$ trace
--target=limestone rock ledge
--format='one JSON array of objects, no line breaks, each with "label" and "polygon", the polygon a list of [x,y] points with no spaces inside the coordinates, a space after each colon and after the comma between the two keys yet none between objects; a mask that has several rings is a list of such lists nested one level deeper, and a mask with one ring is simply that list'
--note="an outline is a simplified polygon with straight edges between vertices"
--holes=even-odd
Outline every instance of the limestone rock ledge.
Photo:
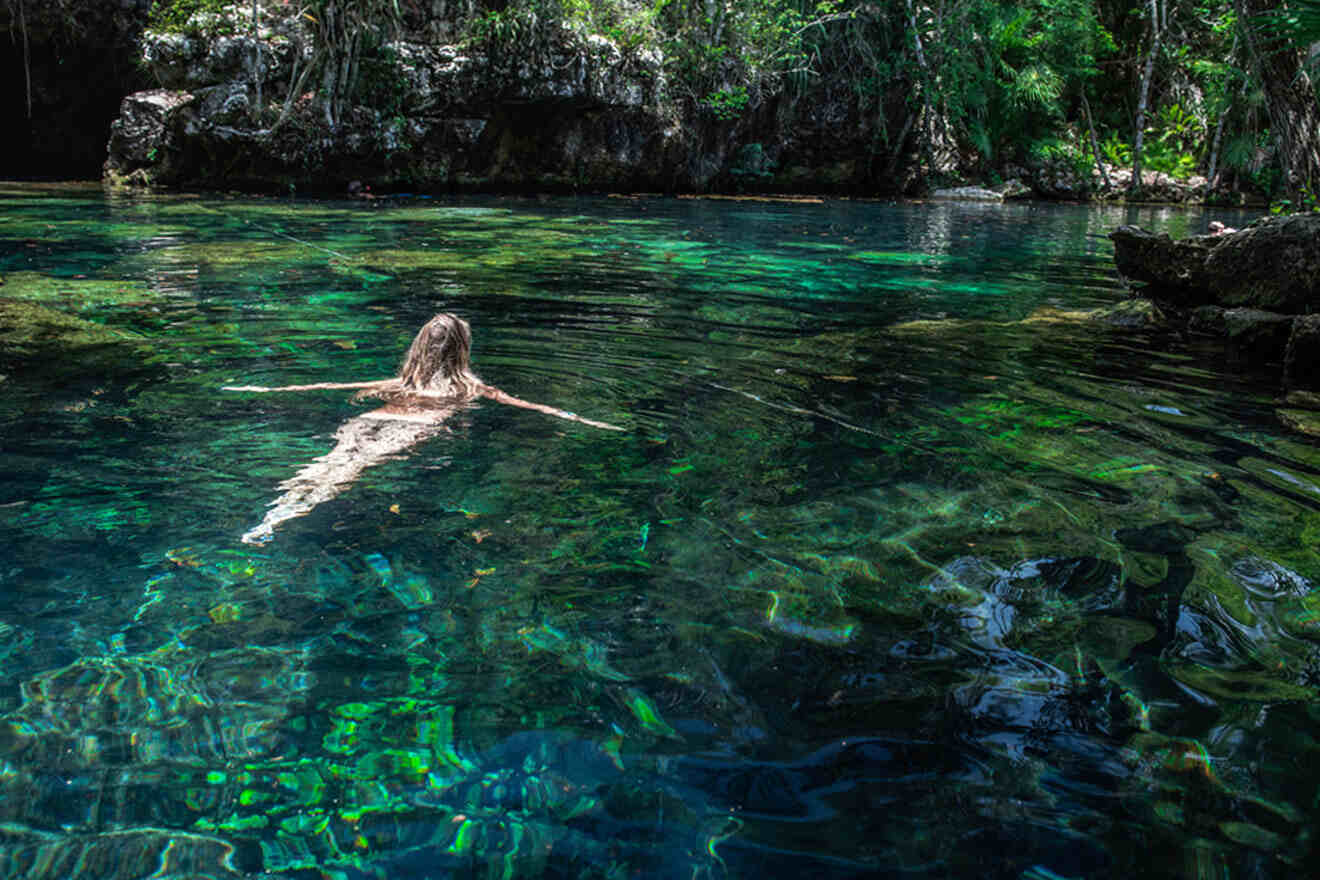
[{"label": "limestone rock ledge", "polygon": [[263,20],[258,34],[205,36],[145,31],[141,56],[161,88],[125,97],[109,143],[104,175],[113,183],[342,192],[354,178],[385,187],[575,189],[590,181],[640,189],[665,189],[678,177],[698,186],[726,168],[733,146],[693,162],[692,136],[664,100],[666,85],[662,56],[650,51],[625,52],[606,38],[565,29],[531,52],[492,57],[464,47],[398,39],[387,45],[362,85],[364,103],[350,104],[333,120],[301,75],[315,59],[306,22],[292,14]]},{"label": "limestone rock ledge", "polygon": [[1320,213],[1264,217],[1244,229],[1220,235],[1192,236],[1179,241],[1132,226],[1121,226],[1110,235],[1114,243],[1116,268],[1128,279],[1145,284],[1144,295],[1190,307],[1202,305],[1255,308],[1290,314],[1303,314],[1320,308]]},{"label": "limestone rock ledge", "polygon": [[1264,217],[1241,230],[1215,235],[1192,236],[1179,241],[1132,226],[1120,227],[1110,234],[1115,246],[1114,260],[1120,273],[1138,285],[1137,292],[1180,316],[1189,330],[1224,337],[1236,354],[1252,362],[1282,364],[1285,389],[1320,390],[1320,261],[1320,213]]},{"label": "limestone rock ledge", "polygon": [[[111,141],[104,174],[111,183],[288,193],[343,193],[354,179],[378,191],[575,191],[706,192],[714,189],[766,191],[908,191],[920,180],[912,163],[860,163],[890,119],[880,119],[827,84],[790,108],[769,90],[751,89],[738,115],[723,115],[668,79],[666,60],[659,49],[624,45],[574,26],[546,24],[521,43],[457,42],[458,21],[414,24],[359,63],[349,96],[327,108],[322,98],[333,90],[300,4],[263,4],[255,36],[248,5],[239,1],[216,13],[196,13],[183,33],[144,32],[140,58],[158,89],[129,96]],[[166,108],[162,92],[177,96]]]},{"label": "limestone rock ledge", "polygon": [[1032,190],[1015,178],[994,189],[975,186],[965,186],[933,190],[929,197],[933,200],[942,201],[964,201],[997,203],[1013,199],[1029,197],[1033,194]]}]

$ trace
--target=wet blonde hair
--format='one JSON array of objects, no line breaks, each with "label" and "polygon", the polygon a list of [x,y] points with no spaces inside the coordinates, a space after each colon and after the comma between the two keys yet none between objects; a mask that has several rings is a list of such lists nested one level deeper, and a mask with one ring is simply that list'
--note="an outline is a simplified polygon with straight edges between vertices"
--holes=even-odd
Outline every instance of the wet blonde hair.
[{"label": "wet blonde hair", "polygon": [[[471,329],[466,321],[450,313],[439,313],[426,323],[416,335],[406,354],[397,377],[380,388],[362,392],[362,396],[379,397],[393,403],[432,405],[468,401],[478,396],[483,383],[473,372],[470,365]],[[426,398],[415,395],[419,391],[428,392]],[[443,400],[436,400],[435,394],[442,395]]]}]

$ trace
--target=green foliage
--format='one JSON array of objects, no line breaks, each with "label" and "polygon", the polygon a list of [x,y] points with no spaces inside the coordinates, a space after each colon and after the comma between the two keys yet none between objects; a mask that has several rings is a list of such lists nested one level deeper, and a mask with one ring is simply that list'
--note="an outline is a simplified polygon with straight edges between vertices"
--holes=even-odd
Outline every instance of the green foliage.
[{"label": "green foliage", "polygon": [[1253,170],[1258,164],[1258,157],[1264,146],[1258,136],[1247,134],[1240,134],[1231,138],[1227,143],[1224,149],[1223,162],[1226,167],[1247,171]]},{"label": "green foliage", "polygon": [[[1266,31],[1281,34],[1299,48],[1308,50],[1311,45],[1320,41],[1320,0],[1289,0],[1286,6],[1261,16],[1263,20],[1261,24]],[[1318,61],[1313,56],[1310,60],[1314,66]]]},{"label": "green foliage", "polygon": [[1155,135],[1155,141],[1162,146],[1181,151],[1189,150],[1202,141],[1206,133],[1203,121],[1178,102],[1163,106],[1156,115],[1158,130]]},{"label": "green foliage", "polygon": [[1089,179],[1093,163],[1093,159],[1089,151],[1078,146],[1075,140],[1064,140],[1054,136],[1030,145],[1027,152],[1034,164],[1046,165],[1065,164],[1070,168],[1074,176],[1083,180]]},{"label": "green foliage", "polygon": [[701,104],[705,107],[718,119],[728,121],[738,118],[746,108],[749,99],[746,86],[737,86],[732,88],[715,90],[702,99]]},{"label": "green foliage", "polygon": [[1240,132],[1227,139],[1223,150],[1222,163],[1225,168],[1233,170],[1250,186],[1263,193],[1270,193],[1274,191],[1281,175],[1279,167],[1270,161],[1272,154],[1272,139],[1268,130],[1254,132]]},{"label": "green foliage", "polygon": [[1036,109],[1048,113],[1052,113],[1063,92],[1064,84],[1062,76],[1048,65],[1032,65],[1014,72],[1008,86],[1008,100],[1011,105],[1020,110]]},{"label": "green foliage", "polygon": [[1132,162],[1132,145],[1115,133],[1111,133],[1100,145],[1104,161],[1109,164],[1120,167],[1130,166]]},{"label": "green foliage", "polygon": [[630,3],[625,0],[514,0],[506,5],[482,10],[468,21],[464,30],[464,40],[470,46],[482,48],[498,60],[524,59],[534,50],[562,37],[563,29],[582,36],[596,34],[607,37],[625,53],[634,54],[655,44],[661,39],[655,27],[656,9],[647,5]]},{"label": "green foliage", "polygon": [[903,72],[915,81],[925,98],[949,120],[953,132],[990,164],[1024,159],[1034,145],[1065,132],[1071,106],[1099,74],[1099,60],[1116,51],[1113,39],[1099,21],[1092,0],[1036,0],[1023,4],[991,0],[962,0],[948,7],[912,7],[915,20],[909,24],[905,40],[907,48],[922,41],[926,63],[911,57]]},{"label": "green foliage", "polygon": [[1176,147],[1156,142],[1146,144],[1143,154],[1143,170],[1166,173],[1177,180],[1186,180],[1197,172],[1198,162],[1193,154],[1180,151]]},{"label": "green foliage", "polygon": [[[153,0],[149,14],[149,25],[152,29],[163,32],[186,33],[202,36],[210,36],[234,32],[233,24],[218,24],[223,18],[222,14],[226,7],[232,4],[232,0]],[[205,13],[215,16],[218,26],[214,29],[204,28],[192,18],[198,13]]]},{"label": "green foliage", "polygon": [[1271,202],[1269,209],[1272,214],[1283,214],[1299,212],[1320,212],[1320,194],[1303,184],[1296,200],[1285,198]]},{"label": "green foliage", "polygon": [[[703,0],[655,0],[654,13],[668,72],[676,88],[709,107],[707,99],[722,92],[733,96],[740,87],[750,99],[765,90],[778,88],[786,77],[809,72],[815,43],[827,22],[842,19],[842,0],[733,0],[724,4]],[[727,103],[716,97],[716,103]]]}]

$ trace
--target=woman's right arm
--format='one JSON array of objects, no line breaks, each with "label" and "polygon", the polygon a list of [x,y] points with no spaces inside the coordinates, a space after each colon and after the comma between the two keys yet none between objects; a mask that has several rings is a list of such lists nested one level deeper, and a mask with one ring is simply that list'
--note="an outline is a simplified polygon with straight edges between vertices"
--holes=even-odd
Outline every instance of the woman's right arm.
[{"label": "woman's right arm", "polygon": [[223,386],[221,390],[265,393],[270,392],[320,390],[364,389],[369,388],[382,387],[393,380],[388,379],[365,382],[339,383],[321,383],[275,387],[259,386]]}]

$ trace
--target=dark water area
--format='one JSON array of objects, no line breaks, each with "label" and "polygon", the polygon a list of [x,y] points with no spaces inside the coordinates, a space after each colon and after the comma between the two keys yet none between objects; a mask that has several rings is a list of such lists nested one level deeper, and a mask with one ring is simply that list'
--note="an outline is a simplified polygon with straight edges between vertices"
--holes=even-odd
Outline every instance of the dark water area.
[{"label": "dark water area", "polygon": [[[733,202],[651,199],[399,199],[365,203],[115,196],[74,188],[0,185],[0,876],[19,878],[1053,878],[1310,876],[1316,869],[1320,639],[1320,445],[1279,422],[1275,372],[1238,364],[1215,344],[1162,331],[1116,331],[1067,314],[1122,300],[1105,233],[1128,221],[1180,235],[1250,219],[1217,212],[1027,205]],[[625,427],[617,433],[484,401],[254,546],[240,542],[294,473],[335,445],[335,429],[369,407],[342,390],[250,395],[220,387],[367,380],[392,375],[416,329],[441,310],[471,321],[476,372],[508,393]]]}]

